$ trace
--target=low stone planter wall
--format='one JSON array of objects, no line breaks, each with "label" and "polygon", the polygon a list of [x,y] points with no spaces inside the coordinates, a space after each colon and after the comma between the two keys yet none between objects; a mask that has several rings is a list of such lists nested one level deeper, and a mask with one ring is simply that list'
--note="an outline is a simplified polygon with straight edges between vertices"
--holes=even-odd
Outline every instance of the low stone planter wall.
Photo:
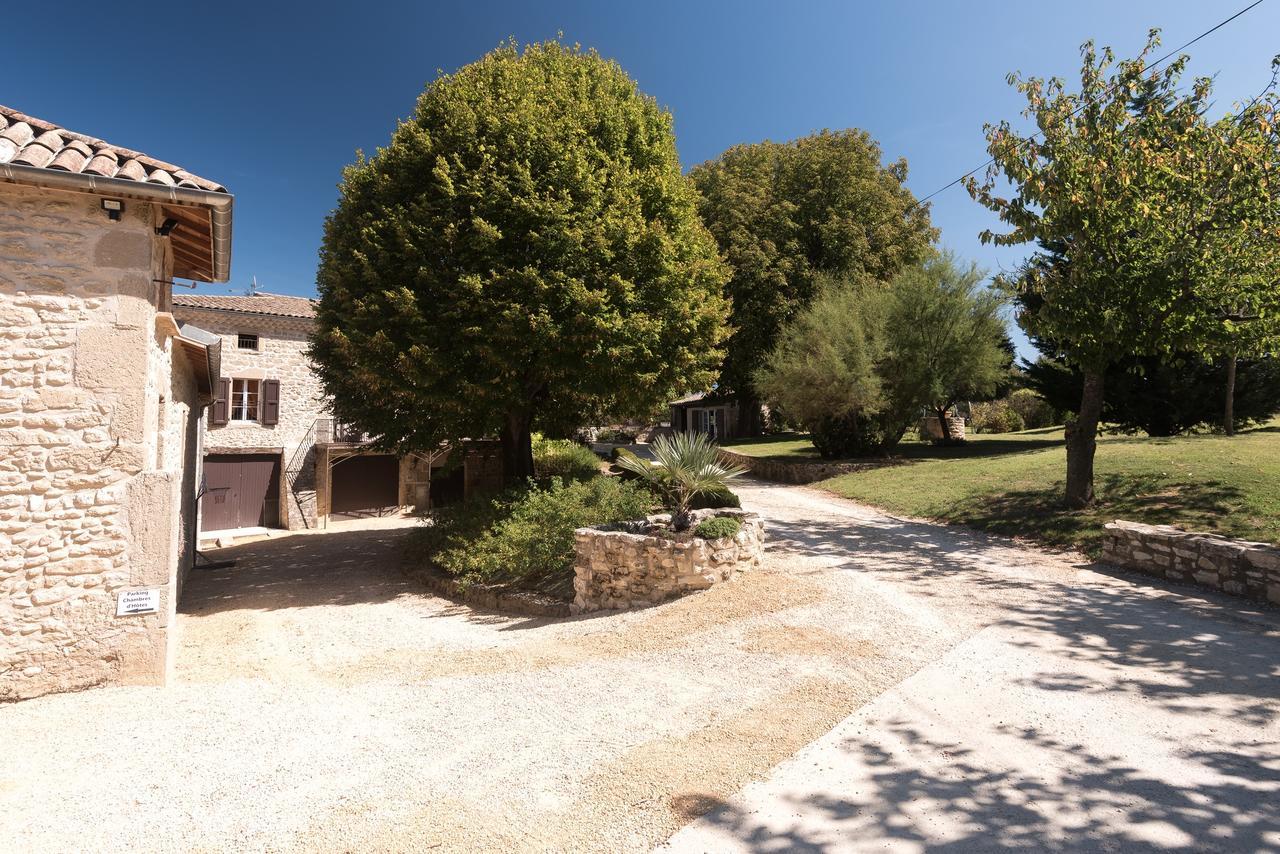
[{"label": "low stone planter wall", "polygon": [[729,580],[737,573],[756,567],[763,557],[764,523],[757,514],[735,509],[695,510],[695,523],[717,516],[731,516],[739,519],[742,528],[735,537],[716,540],[693,539],[681,541],[626,531],[585,528],[576,530],[575,597],[571,610],[575,614],[608,609],[623,609],[652,605]]},{"label": "low stone planter wall", "polygon": [[499,587],[477,584],[465,586],[435,567],[419,568],[406,567],[406,572],[419,581],[431,591],[443,597],[475,607],[504,613],[538,617],[561,618],[570,616],[571,606],[569,602],[530,592],[514,591]]},{"label": "low stone planter wall", "polygon": [[1280,549],[1266,544],[1230,539],[1212,534],[1189,532],[1169,526],[1156,526],[1117,520],[1105,525],[1104,560],[1148,574],[1176,581],[1194,582],[1240,596],[1280,604]]},{"label": "low stone planter wall", "polygon": [[811,483],[837,476],[897,464],[893,459],[835,462],[813,461],[788,461],[750,456],[721,448],[720,455],[727,463],[744,467],[757,477],[775,482],[800,485]]}]

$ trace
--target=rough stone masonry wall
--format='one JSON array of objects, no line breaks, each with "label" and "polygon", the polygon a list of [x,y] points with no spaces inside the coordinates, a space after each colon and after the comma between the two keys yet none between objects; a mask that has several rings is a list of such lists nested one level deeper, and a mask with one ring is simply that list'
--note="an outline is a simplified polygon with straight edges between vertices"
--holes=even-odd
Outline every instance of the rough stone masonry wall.
[{"label": "rough stone masonry wall", "polygon": [[[183,487],[170,442],[189,414],[189,403],[175,399],[193,391],[168,373],[172,344],[156,332],[157,279],[168,278],[168,256],[162,241],[154,236],[154,213],[148,205],[128,201],[121,221],[109,221],[97,197],[0,185],[0,699],[17,699],[108,682],[161,682],[168,663],[168,625],[174,611],[181,522],[173,501]],[[159,614],[116,618],[116,592],[136,586],[163,587]]]},{"label": "rough stone masonry wall", "polygon": [[578,529],[575,533],[575,598],[571,610],[574,614],[607,609],[623,609],[652,605],[729,580],[737,573],[757,566],[763,557],[764,523],[757,514],[735,509],[695,510],[695,522],[717,516],[732,516],[739,519],[742,527],[735,537],[711,541],[695,538],[685,541],[675,541],[660,537],[594,528]]},{"label": "rough stone masonry wall", "polygon": [[752,456],[721,449],[720,454],[725,462],[745,468],[754,476],[774,482],[802,485],[854,472],[867,470],[895,464],[892,460],[873,460],[853,462],[820,462],[788,461]]},{"label": "rough stone masonry wall", "polygon": [[1117,521],[1106,524],[1103,560],[1169,580],[1198,583],[1233,594],[1280,604],[1280,549],[1263,543],[1234,540],[1211,534],[1188,532],[1173,527]]},{"label": "rough stone masonry wall", "polygon": [[[222,377],[248,379],[276,379],[280,381],[280,407],[278,424],[267,426],[252,422],[230,422],[225,425],[207,425],[204,443],[206,453],[283,449],[283,469],[292,468],[283,505],[284,522],[291,530],[315,526],[317,513],[316,454],[310,446],[316,418],[329,418],[327,399],[305,351],[314,322],[310,319],[174,306],[174,317],[219,335],[222,341]],[[258,334],[259,351],[238,348],[238,333]]]}]

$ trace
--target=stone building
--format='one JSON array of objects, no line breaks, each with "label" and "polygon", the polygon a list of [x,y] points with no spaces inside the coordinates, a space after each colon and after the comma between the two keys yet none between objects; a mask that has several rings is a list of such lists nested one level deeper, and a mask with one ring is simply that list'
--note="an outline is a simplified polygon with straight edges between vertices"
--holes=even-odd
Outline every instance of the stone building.
[{"label": "stone building", "polygon": [[222,350],[222,370],[204,428],[204,491],[200,502],[201,532],[208,539],[227,539],[263,528],[322,528],[330,517],[384,515],[448,503],[465,495],[494,488],[501,479],[500,454],[486,443],[469,443],[461,465],[450,465],[450,452],[397,456],[374,450],[363,437],[335,422],[306,352],[314,321],[314,305],[310,299],[255,291],[242,295],[174,294],[175,316],[218,335]]},{"label": "stone building", "polygon": [[165,163],[0,106],[0,701],[112,683],[162,684],[171,664],[175,605],[193,555],[201,412],[211,401],[220,371],[218,338],[176,320],[169,309],[173,277],[225,282],[230,266],[232,197],[223,187]]}]

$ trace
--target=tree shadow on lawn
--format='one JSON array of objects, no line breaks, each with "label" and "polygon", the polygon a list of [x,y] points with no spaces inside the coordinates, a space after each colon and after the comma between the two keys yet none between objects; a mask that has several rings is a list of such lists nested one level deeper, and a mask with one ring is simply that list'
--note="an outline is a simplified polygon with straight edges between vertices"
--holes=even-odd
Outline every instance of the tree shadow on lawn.
[{"label": "tree shadow on lawn", "polygon": [[939,515],[940,519],[1002,534],[1029,538],[1056,548],[1078,548],[1093,557],[1101,551],[1104,524],[1117,518],[1152,524],[1164,524],[1229,534],[1248,535],[1232,528],[1232,515],[1245,497],[1239,488],[1216,480],[1192,483],[1172,483],[1154,475],[1112,474],[1096,476],[1096,504],[1087,510],[1072,510],[1063,503],[1064,486],[1061,480],[1041,489],[1016,490],[1000,494],[975,496],[951,506]]}]

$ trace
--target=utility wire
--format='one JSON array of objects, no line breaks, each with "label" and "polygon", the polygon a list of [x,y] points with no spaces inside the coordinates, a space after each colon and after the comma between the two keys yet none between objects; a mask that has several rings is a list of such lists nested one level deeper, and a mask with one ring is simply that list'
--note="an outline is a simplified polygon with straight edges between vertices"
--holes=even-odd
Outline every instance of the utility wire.
[{"label": "utility wire", "polygon": [[[1144,66],[1139,73],[1143,73],[1156,67],[1218,30],[1260,5],[1265,0],[1255,0],[1250,4],[1189,41]],[[996,159],[992,156],[983,163],[920,199],[903,213],[908,213],[992,164]],[[1089,105],[1083,102],[1070,115],[1075,116]],[[1038,130],[1028,138],[1034,139],[1042,133]]]}]

